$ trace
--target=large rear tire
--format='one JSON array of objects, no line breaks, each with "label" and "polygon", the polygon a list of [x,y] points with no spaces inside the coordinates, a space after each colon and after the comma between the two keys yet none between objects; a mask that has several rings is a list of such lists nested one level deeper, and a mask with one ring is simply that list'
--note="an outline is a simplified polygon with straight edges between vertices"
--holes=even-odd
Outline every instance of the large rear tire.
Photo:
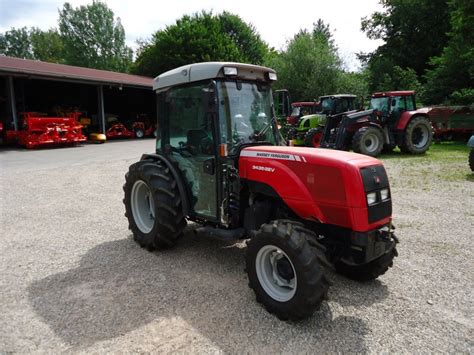
[{"label": "large rear tire", "polygon": [[393,266],[393,261],[394,257],[398,256],[398,252],[394,246],[391,251],[384,255],[366,264],[360,265],[351,265],[346,263],[342,260],[337,261],[335,264],[335,268],[337,272],[353,280],[365,282],[368,281],[373,280],[386,273],[389,268]]},{"label": "large rear tire", "polygon": [[304,142],[305,146],[310,147],[320,147],[321,140],[323,131],[322,128],[317,127],[319,128],[313,128],[308,131],[305,135],[304,138]]},{"label": "large rear tire", "polygon": [[257,301],[263,304],[268,311],[283,320],[298,320],[311,316],[327,296],[330,283],[326,276],[326,266],[330,266],[325,257],[325,249],[316,241],[314,233],[306,229],[299,223],[281,220],[262,225],[247,245],[246,264],[249,280],[249,285],[255,292]]},{"label": "large rear tire", "polygon": [[433,135],[432,126],[428,118],[421,116],[417,116],[412,119],[407,126],[405,130],[402,143],[399,147],[401,151],[405,153],[416,154],[422,154],[426,152],[429,148],[433,139]]},{"label": "large rear tire", "polygon": [[363,154],[374,157],[378,156],[381,152],[383,148],[384,144],[384,139],[383,132],[379,129],[375,127],[370,126],[366,126],[359,129],[354,135],[352,141],[352,148],[354,152]]},{"label": "large rear tire", "polygon": [[149,250],[168,248],[174,246],[178,239],[182,236],[186,223],[182,210],[182,203],[176,182],[169,168],[160,162],[144,160],[131,165],[128,172],[125,176],[125,183],[123,187],[125,193],[124,202],[126,211],[125,215],[128,219],[130,229],[136,242],[141,246]]}]

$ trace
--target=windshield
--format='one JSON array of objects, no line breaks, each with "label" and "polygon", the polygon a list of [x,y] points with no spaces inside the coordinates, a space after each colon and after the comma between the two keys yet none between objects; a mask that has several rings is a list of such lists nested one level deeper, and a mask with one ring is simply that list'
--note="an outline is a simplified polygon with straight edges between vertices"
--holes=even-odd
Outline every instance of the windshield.
[{"label": "windshield", "polygon": [[389,98],[387,97],[378,97],[376,98],[371,98],[370,102],[369,109],[372,109],[384,112],[389,112]]},{"label": "windshield", "polygon": [[291,116],[299,116],[300,114],[301,107],[299,106],[294,106],[291,113]]},{"label": "windshield", "polygon": [[231,155],[240,144],[261,141],[266,141],[273,144],[276,144],[275,133],[275,128],[272,119],[272,95],[270,86],[263,84],[229,81],[221,81],[217,83],[218,92],[221,139],[222,143],[227,143],[229,152]]},{"label": "windshield", "polygon": [[333,108],[333,104],[334,100],[330,98],[325,98],[321,100],[321,109],[322,113],[328,113],[332,112]]}]

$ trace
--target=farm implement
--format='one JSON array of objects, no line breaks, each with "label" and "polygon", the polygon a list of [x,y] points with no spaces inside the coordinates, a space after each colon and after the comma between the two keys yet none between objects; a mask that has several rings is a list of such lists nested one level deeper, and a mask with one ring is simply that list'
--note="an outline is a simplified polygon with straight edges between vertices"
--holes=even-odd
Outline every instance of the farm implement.
[{"label": "farm implement", "polygon": [[29,149],[34,148],[61,145],[73,145],[85,142],[87,138],[82,132],[82,125],[79,124],[77,119],[81,112],[73,112],[67,117],[45,117],[41,114],[36,112],[23,112],[23,129],[16,131],[11,130],[6,132],[6,142],[16,142]]}]

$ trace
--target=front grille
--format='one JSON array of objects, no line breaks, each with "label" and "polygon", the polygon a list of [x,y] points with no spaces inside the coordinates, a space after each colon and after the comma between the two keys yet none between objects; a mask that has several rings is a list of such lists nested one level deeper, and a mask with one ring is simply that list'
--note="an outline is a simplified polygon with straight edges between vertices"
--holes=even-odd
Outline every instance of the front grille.
[{"label": "front grille", "polygon": [[[368,210],[368,223],[372,223],[387,217],[390,217],[392,213],[392,209],[391,196],[388,179],[385,169],[382,165],[377,165],[364,168],[361,169],[361,174],[364,186],[365,194],[376,192],[376,203],[369,205],[368,204],[366,199]],[[389,189],[389,198],[383,201],[382,202],[380,192],[382,189]]]}]

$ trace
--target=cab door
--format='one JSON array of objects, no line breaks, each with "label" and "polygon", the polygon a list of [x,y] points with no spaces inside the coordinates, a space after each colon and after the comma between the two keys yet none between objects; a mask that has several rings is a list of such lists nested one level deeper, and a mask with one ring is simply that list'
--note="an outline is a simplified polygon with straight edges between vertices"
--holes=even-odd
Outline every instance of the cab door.
[{"label": "cab door", "polygon": [[204,98],[208,96],[205,93],[210,83],[195,83],[191,85],[173,88],[165,93],[164,100],[159,100],[164,109],[159,108],[159,115],[163,115],[161,127],[169,127],[169,134],[161,134],[162,141],[157,144],[164,150],[169,152],[184,176],[190,193],[190,199],[191,215],[213,220],[218,218],[217,197],[217,190],[216,145],[215,115],[205,110]]}]

